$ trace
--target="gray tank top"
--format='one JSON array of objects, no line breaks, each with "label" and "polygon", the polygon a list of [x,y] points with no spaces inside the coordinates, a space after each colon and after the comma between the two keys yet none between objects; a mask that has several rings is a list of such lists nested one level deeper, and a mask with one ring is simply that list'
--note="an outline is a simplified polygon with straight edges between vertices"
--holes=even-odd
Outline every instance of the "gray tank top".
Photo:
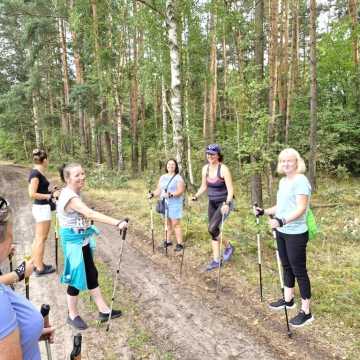
[{"label": "gray tank top", "polygon": [[70,200],[76,197],[80,198],[80,195],[75,192],[69,188],[65,186],[61,191],[56,207],[58,220],[59,220],[60,227],[68,227],[76,229],[84,228],[85,230],[89,225],[89,221],[81,214],[75,211],[66,211],[65,208],[68,204]]}]

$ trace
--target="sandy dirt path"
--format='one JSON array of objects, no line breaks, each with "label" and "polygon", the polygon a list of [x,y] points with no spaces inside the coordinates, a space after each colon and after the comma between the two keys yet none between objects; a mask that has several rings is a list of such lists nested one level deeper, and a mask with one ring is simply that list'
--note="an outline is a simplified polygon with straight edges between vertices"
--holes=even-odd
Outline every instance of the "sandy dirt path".
[{"label": "sandy dirt path", "polygon": [[[172,354],[172,359],[196,360],[275,359],[326,359],[325,354],[317,353],[315,349],[302,348],[301,337],[297,343],[292,341],[287,344],[293,349],[287,351],[278,347],[276,342],[269,341],[271,334],[267,337],[262,335],[269,331],[262,329],[257,333],[253,326],[249,326],[241,315],[242,310],[249,306],[230,294],[223,293],[220,301],[215,300],[215,295],[201,285],[205,280],[196,274],[192,276],[186,273],[181,280],[176,273],[176,261],[171,264],[158,253],[156,260],[151,256],[150,247],[144,246],[144,235],[130,227],[124,250],[120,273],[118,298],[126,303],[125,293],[129,293],[139,310],[136,321],[141,323],[151,335],[151,341],[159,351],[155,354],[145,358],[156,359],[165,359],[164,354]],[[122,318],[114,321],[111,334],[107,334],[103,326],[97,326],[95,320],[96,314],[82,305],[81,309],[85,319],[93,326],[83,332],[83,359],[139,359],[128,344],[129,332],[137,326],[131,312],[126,312]],[[16,166],[2,165],[0,169],[0,193],[8,198],[15,210],[15,242],[17,246],[17,254],[14,262],[19,263],[23,256],[30,254],[34,224],[31,214],[31,205],[27,195],[27,177],[28,169]],[[66,308],[65,287],[59,283],[59,275],[55,274],[42,278],[31,277],[30,299],[38,308],[43,303],[49,303],[51,307],[51,321],[57,328],[55,344],[52,345],[53,359],[69,359],[73,335],[78,332],[66,325]],[[99,224],[102,234],[98,241],[96,259],[104,264],[114,273],[116,267],[122,241],[114,228]],[[54,264],[54,247],[53,230],[47,244],[45,262]],[[273,329],[275,338],[279,338],[278,343],[284,343],[282,326],[276,325]],[[16,291],[23,292],[23,286],[18,284]],[[43,359],[46,359],[43,345]]]}]

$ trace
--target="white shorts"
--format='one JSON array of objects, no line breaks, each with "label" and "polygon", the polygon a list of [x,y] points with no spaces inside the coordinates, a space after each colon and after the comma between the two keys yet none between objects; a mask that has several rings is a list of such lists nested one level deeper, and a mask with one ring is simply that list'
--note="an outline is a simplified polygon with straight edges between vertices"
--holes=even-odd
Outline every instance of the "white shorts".
[{"label": "white shorts", "polygon": [[50,205],[46,204],[42,205],[43,204],[33,204],[32,207],[32,213],[36,223],[38,223],[46,221],[51,221],[51,212]]}]

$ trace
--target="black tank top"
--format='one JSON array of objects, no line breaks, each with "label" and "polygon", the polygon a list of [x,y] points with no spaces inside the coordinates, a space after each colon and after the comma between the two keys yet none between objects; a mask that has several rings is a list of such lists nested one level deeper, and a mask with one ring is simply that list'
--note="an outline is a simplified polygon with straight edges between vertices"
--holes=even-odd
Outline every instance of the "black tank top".
[{"label": "black tank top", "polygon": [[[31,179],[35,178],[39,178],[39,183],[38,188],[36,192],[38,193],[45,194],[50,194],[49,189],[48,191],[49,184],[48,180],[46,178],[41,172],[36,169],[32,169],[29,176],[28,182],[30,183]],[[41,200],[35,199],[33,204],[44,205],[49,204],[49,200]]]},{"label": "black tank top", "polygon": [[209,165],[208,165],[206,174],[206,178],[208,193],[208,197],[210,201],[226,201],[228,193],[226,185],[224,178],[221,177],[221,164],[219,164],[217,169],[217,173],[216,177],[212,178],[209,177]]}]

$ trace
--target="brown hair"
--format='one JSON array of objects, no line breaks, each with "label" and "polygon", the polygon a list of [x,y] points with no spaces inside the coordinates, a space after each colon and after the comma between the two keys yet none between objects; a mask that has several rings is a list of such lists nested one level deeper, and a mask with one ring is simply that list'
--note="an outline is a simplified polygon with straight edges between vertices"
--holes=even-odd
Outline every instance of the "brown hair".
[{"label": "brown hair", "polygon": [[77,167],[81,167],[81,164],[77,163],[70,163],[68,164],[64,164],[58,168],[60,177],[63,182],[65,183],[68,178],[69,178],[71,169]]},{"label": "brown hair", "polygon": [[12,210],[11,209],[8,201],[4,198],[0,196],[0,243],[1,243],[5,240],[6,236],[8,223],[10,222],[12,214]]},{"label": "brown hair", "polygon": [[34,149],[32,153],[33,157],[33,162],[36,164],[41,164],[46,158],[47,160],[47,154],[45,150],[41,149]]}]

